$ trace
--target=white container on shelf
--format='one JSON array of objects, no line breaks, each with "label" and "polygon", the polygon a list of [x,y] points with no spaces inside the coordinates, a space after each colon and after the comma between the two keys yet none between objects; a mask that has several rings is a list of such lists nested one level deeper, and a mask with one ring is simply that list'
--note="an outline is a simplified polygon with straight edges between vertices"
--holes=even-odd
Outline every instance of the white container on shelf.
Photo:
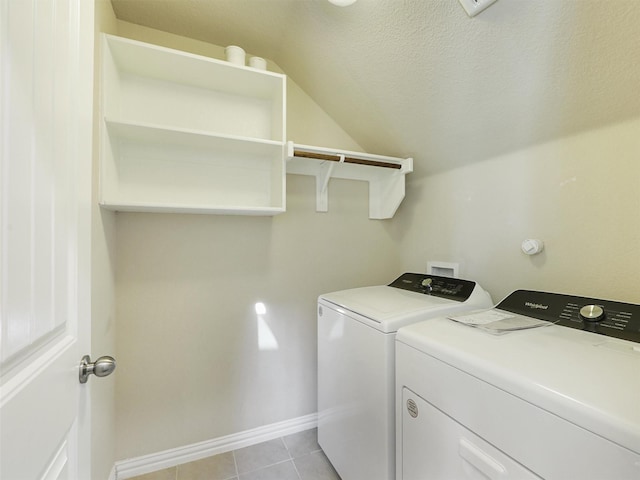
[{"label": "white container on shelf", "polygon": [[267,66],[267,61],[263,58],[254,56],[249,59],[249,66],[260,70],[266,70]]},{"label": "white container on shelf", "polygon": [[225,53],[227,61],[233,64],[238,65],[245,66],[245,51],[241,47],[232,45],[225,48]]}]

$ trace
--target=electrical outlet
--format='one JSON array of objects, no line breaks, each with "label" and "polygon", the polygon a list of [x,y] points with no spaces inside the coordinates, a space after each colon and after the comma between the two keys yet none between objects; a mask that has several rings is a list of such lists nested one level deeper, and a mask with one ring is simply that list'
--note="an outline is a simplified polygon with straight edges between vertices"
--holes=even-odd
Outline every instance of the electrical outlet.
[{"label": "electrical outlet", "polygon": [[472,17],[478,14],[484,10],[497,1],[498,0],[458,0],[463,7],[469,16]]}]

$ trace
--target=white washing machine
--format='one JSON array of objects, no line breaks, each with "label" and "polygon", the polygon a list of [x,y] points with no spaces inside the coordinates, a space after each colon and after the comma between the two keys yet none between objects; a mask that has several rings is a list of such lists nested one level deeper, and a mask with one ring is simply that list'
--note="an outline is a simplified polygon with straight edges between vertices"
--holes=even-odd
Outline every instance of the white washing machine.
[{"label": "white washing machine", "polygon": [[[486,314],[465,316],[457,320],[479,324],[475,328],[443,317],[402,328],[397,335],[397,477],[404,480],[447,479],[492,479],[625,480],[640,479],[640,305],[550,293],[520,290],[513,293]],[[497,329],[516,329],[533,319],[545,321],[547,326],[499,333]]]},{"label": "white washing machine", "polygon": [[479,285],[471,281],[423,274],[405,273],[389,285],[359,288],[320,295],[318,302],[318,442],[343,480],[392,480],[395,476],[395,335],[398,328],[414,322],[442,315],[474,309],[488,308],[492,305],[490,296]]}]

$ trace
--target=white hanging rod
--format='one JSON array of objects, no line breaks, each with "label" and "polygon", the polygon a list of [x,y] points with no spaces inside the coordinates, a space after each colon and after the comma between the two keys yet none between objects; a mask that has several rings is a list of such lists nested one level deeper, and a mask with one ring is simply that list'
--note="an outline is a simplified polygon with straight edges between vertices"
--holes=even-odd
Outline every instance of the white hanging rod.
[{"label": "white hanging rod", "polygon": [[361,159],[347,156],[343,156],[336,154],[323,154],[308,152],[301,150],[294,150],[294,156],[299,157],[340,162],[341,162],[344,157],[343,163],[348,163],[366,165],[378,167],[397,169],[401,169],[402,165],[398,164]]},{"label": "white hanging rod", "polygon": [[304,145],[299,145],[289,142],[289,156],[313,159],[371,166],[401,170],[403,167],[403,163],[402,159],[398,159],[363,153],[343,151],[337,152],[334,150],[326,149],[319,147],[312,147]]}]

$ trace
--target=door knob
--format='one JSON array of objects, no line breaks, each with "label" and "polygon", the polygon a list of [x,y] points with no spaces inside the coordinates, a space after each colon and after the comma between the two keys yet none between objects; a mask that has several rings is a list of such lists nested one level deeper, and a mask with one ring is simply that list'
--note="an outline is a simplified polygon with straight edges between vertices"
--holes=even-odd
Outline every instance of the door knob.
[{"label": "door knob", "polygon": [[84,355],[81,361],[79,369],[79,380],[82,384],[86,383],[90,375],[93,374],[99,377],[104,377],[109,375],[116,369],[116,363],[114,358],[110,356],[105,356],[99,357],[93,364],[89,355]]}]

